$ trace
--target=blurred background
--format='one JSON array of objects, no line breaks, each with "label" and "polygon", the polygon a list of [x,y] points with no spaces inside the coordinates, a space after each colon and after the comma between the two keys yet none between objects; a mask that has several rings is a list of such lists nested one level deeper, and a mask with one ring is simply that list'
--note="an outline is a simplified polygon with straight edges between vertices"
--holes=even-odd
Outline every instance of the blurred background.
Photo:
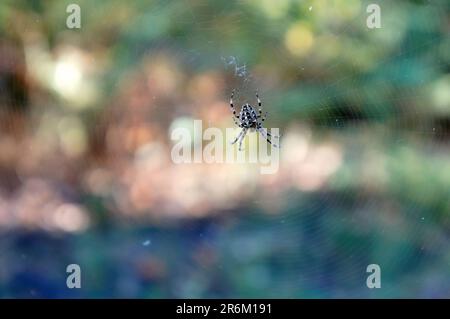
[{"label": "blurred background", "polygon": [[[437,298],[450,297],[450,3],[446,0],[387,1],[341,0],[143,1],[48,1],[2,0],[0,7],[0,297],[41,298],[105,298],[185,298],[256,297],[284,298],[396,297]],[[261,175],[258,164],[174,164],[171,159],[171,129],[192,126],[193,119],[202,119],[205,127],[234,127],[228,103],[232,88],[237,90],[236,105],[253,102],[256,88],[269,115],[265,126],[281,128],[280,170],[274,175]],[[66,266],[74,263],[81,266],[81,289],[66,288]],[[381,289],[366,288],[366,266],[373,263],[381,266]],[[368,29],[366,7],[372,2],[381,6],[381,29]],[[68,29],[66,7],[73,2],[81,7],[81,29]]]}]

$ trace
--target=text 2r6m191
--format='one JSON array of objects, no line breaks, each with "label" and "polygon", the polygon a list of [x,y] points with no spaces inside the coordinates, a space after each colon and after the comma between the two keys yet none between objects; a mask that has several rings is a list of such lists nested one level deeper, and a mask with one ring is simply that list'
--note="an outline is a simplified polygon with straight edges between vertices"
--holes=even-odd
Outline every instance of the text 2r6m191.
[{"label": "text 2r6m191", "polygon": [[220,304],[221,309],[220,313],[225,314],[261,314],[266,313],[270,314],[271,312],[271,304],[234,304],[229,303],[225,304]]}]

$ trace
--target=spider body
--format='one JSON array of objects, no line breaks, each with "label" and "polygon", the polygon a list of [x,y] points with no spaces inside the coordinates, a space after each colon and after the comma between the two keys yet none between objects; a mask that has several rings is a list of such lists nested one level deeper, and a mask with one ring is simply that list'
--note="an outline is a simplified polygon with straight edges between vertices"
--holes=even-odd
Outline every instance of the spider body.
[{"label": "spider body", "polygon": [[253,131],[257,131],[265,137],[269,144],[271,144],[276,147],[279,147],[271,141],[272,137],[275,138],[279,138],[279,136],[273,136],[264,128],[262,124],[265,120],[267,116],[267,111],[263,116],[261,108],[262,104],[259,98],[258,93],[256,93],[257,102],[259,107],[258,112],[254,107],[247,103],[242,106],[238,116],[233,102],[234,90],[231,95],[230,102],[230,106],[233,114],[233,118],[236,125],[243,129],[240,133],[236,138],[231,144],[234,144],[239,141],[239,150],[242,150],[242,142],[248,130]]},{"label": "spider body", "polygon": [[249,104],[244,104],[246,105],[243,105],[238,117],[240,123],[239,127],[249,129],[253,131],[257,129],[258,127],[258,116],[255,109]]}]

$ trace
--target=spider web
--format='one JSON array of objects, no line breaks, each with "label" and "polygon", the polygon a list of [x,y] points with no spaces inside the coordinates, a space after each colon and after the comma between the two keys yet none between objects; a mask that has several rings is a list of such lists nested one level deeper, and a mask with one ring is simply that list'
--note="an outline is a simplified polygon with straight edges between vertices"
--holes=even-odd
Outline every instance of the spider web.
[{"label": "spider web", "polygon": [[[391,196],[398,196],[405,205],[404,210],[391,207],[390,201],[380,201],[379,195],[370,196],[365,185],[371,182],[363,177],[357,182],[336,188],[330,186],[319,189],[311,195],[286,192],[278,193],[285,205],[270,217],[248,217],[239,215],[236,227],[213,237],[208,243],[236,262],[233,268],[243,269],[246,276],[258,278],[263,297],[296,297],[428,296],[426,281],[430,280],[436,284],[436,294],[450,289],[447,283],[437,284],[437,278],[444,279],[444,273],[433,268],[444,261],[429,255],[438,252],[440,248],[430,250],[429,246],[443,247],[448,244],[440,224],[439,214],[428,214],[423,205],[428,202],[432,210],[441,211],[439,204],[427,201],[425,193],[397,189]],[[428,161],[425,154],[447,148],[448,125],[438,123],[424,103],[428,98],[422,90],[415,88],[429,84],[421,83],[401,87],[399,82],[413,76],[397,66],[402,62],[407,69],[418,62],[424,62],[424,81],[430,77],[425,74],[433,68],[447,68],[448,64],[439,53],[440,35],[432,36],[420,41],[410,40],[393,45],[390,53],[382,55],[383,47],[372,47],[379,57],[369,71],[363,71],[355,65],[338,59],[321,68],[322,73],[314,74],[318,67],[316,57],[307,55],[300,59],[293,58],[282,62],[290,68],[290,76],[300,78],[300,84],[287,89],[284,83],[274,83],[254,73],[258,63],[251,64],[239,52],[239,48],[228,48],[222,39],[228,35],[240,33],[236,29],[246,17],[231,4],[224,4],[223,10],[211,16],[192,11],[192,18],[200,33],[206,30],[211,31],[211,37],[203,39],[193,50],[192,60],[200,69],[204,64],[229,73],[228,88],[238,88],[242,100],[253,98],[254,89],[261,89],[264,106],[278,124],[286,111],[280,91],[288,91],[301,98],[312,85],[319,85],[308,102],[289,105],[289,109],[295,107],[300,115],[281,127],[286,131],[294,124],[309,126],[312,135],[336,135],[335,140],[350,139],[349,148],[344,158],[346,169],[355,170],[366,161],[371,146],[383,144],[385,148],[378,164],[382,166],[383,158],[399,169],[406,158],[392,149],[398,148],[407,152],[416,146],[421,150],[416,161],[423,161],[416,174],[427,174],[432,161]],[[367,15],[363,10],[369,2],[362,2],[359,13],[336,31],[329,27],[321,32],[338,40],[353,33],[359,37]],[[383,281],[383,289],[370,291],[365,285],[366,274],[365,269],[369,263],[380,264],[387,277]],[[383,26],[398,39],[405,30],[404,22],[386,14],[392,4],[381,1]],[[420,9],[440,20],[446,11],[443,2],[421,3]],[[254,18],[254,42],[248,45],[259,46],[257,34],[278,27],[284,23],[283,19],[274,21],[264,29]],[[248,213],[273,210],[267,201],[256,198]],[[279,42],[269,59],[276,66],[280,57],[286,58],[286,48]],[[224,15],[230,16],[226,29],[214,28],[214,21]],[[377,91],[368,94],[355,89],[372,80]],[[391,69],[391,78],[377,78],[375,70]],[[413,292],[405,289],[412,277],[420,277],[422,281],[414,283]],[[376,132],[374,140],[357,138],[366,131]],[[274,268],[257,262],[266,253]],[[218,48],[210,59],[204,59],[204,53],[213,48]],[[339,102],[347,95],[356,103]],[[432,28],[435,22],[429,19],[424,28]],[[427,65],[426,59],[433,59],[436,63]],[[341,175],[338,171],[335,178],[338,185]],[[311,1],[310,12],[317,10]],[[230,275],[231,282],[241,277]],[[385,99],[367,99],[379,95]],[[398,220],[397,224],[391,226],[391,219]],[[283,269],[280,275],[276,274],[277,269]],[[386,110],[386,102],[393,106]],[[255,226],[255,220],[263,224]],[[378,32],[368,29],[364,32]]]}]

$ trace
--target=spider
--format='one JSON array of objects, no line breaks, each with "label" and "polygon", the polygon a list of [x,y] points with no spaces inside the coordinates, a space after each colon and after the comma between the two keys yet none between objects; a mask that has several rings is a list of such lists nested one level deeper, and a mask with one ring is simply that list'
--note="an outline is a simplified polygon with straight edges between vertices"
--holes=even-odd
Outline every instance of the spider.
[{"label": "spider", "polygon": [[247,103],[242,106],[239,115],[237,115],[235,106],[233,105],[234,89],[231,94],[230,102],[230,106],[233,114],[233,119],[236,125],[243,129],[236,138],[231,144],[235,144],[239,140],[239,151],[242,151],[242,142],[248,130],[253,131],[258,131],[268,142],[270,144],[276,147],[280,147],[271,141],[272,138],[279,138],[279,136],[272,136],[261,124],[266,120],[267,112],[263,115],[261,108],[262,104],[259,98],[258,92],[256,92],[257,103],[259,107],[258,112],[251,105]]}]

